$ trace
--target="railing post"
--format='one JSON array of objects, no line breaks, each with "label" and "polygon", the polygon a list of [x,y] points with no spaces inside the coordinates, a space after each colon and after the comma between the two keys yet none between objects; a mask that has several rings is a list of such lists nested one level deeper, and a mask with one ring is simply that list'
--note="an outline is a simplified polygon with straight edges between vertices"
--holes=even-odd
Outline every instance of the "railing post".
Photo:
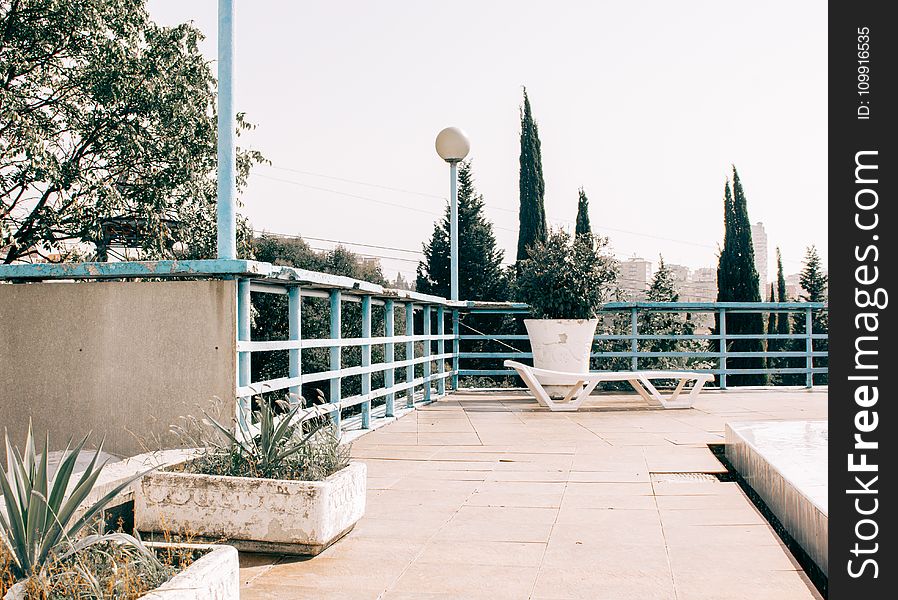
[{"label": "railing post", "polygon": [[438,395],[443,396],[446,392],[445,377],[441,376],[445,373],[445,360],[442,356],[445,352],[445,344],[442,337],[445,333],[445,311],[443,306],[438,306],[436,311],[437,317],[437,334],[440,338],[437,344],[437,353],[442,357],[438,361],[438,373],[440,377],[437,383],[437,391]]},{"label": "railing post", "polygon": [[[631,309],[631,351],[634,353],[638,353],[638,311],[635,307]],[[638,371],[638,356],[635,354],[631,358],[631,371]]]},{"label": "railing post", "polygon": [[[407,394],[407,408],[414,408],[414,387],[412,383],[414,379],[414,364],[408,364],[406,368],[406,377],[408,385]],[[405,306],[406,328],[406,336],[414,336],[414,306],[412,302],[408,302]],[[410,340],[406,342],[406,360],[411,362],[415,357],[414,341]]]},{"label": "railing post", "polygon": [[[334,340],[339,340],[342,336],[341,309],[342,311],[341,290],[331,290],[330,295],[330,338]],[[330,379],[330,386],[329,401],[332,403],[338,403],[341,399],[341,377],[338,375]],[[329,369],[333,371],[337,371],[341,369],[341,357],[342,349],[340,345],[330,347],[330,360]],[[339,432],[341,425],[341,415],[339,409],[332,413],[332,419]]]},{"label": "railing post", "polygon": [[[395,333],[394,314],[394,300],[386,300],[384,303],[384,321],[385,337],[390,338],[394,337]],[[391,391],[385,395],[385,417],[395,417],[395,393]],[[391,388],[395,385],[394,378],[395,369],[391,367],[384,370],[384,384],[387,389]],[[394,362],[394,343],[390,341],[385,343],[384,356],[384,362],[389,363]]]},{"label": "railing post", "polygon": [[453,334],[452,347],[452,368],[453,372],[452,379],[452,389],[457,391],[459,387],[459,346],[460,342],[459,337],[459,312],[457,309],[453,309],[452,314],[452,330]]},{"label": "railing post", "polygon": [[[288,289],[288,308],[289,330],[289,340],[298,342],[302,339],[301,330],[301,291],[299,286],[290,286]],[[298,378],[301,374],[301,348],[289,349],[289,378]],[[301,384],[289,387],[290,401],[291,405],[302,402],[301,394],[302,394]]]},{"label": "railing post", "polygon": [[[250,280],[242,277],[237,283],[237,333],[239,341],[251,341],[251,303]],[[238,352],[238,386],[245,386],[251,384],[251,353],[247,351]],[[245,431],[251,419],[251,407],[252,397],[239,397],[237,404],[237,423]]]},{"label": "railing post", "polygon": [[[370,340],[372,333],[372,300],[370,296],[366,295],[361,298],[362,320],[362,329],[361,333],[362,337]],[[364,430],[370,428],[370,422],[371,402],[370,397],[361,404],[361,425]],[[370,367],[371,363],[371,343],[361,345],[361,365],[363,368]],[[368,371],[361,374],[361,395],[369,395],[371,391],[371,372]]]},{"label": "railing post", "polygon": [[722,308],[718,312],[719,332],[720,337],[719,342],[719,350],[720,354],[719,361],[719,368],[721,372],[719,378],[719,388],[724,391],[727,387],[726,376],[727,363],[726,354],[726,310]]},{"label": "railing post", "polygon": [[806,388],[813,388],[813,337],[813,312],[811,308],[807,308],[805,311],[806,347]]},{"label": "railing post", "polygon": [[426,359],[423,364],[424,390],[424,402],[431,402],[431,371],[432,367],[430,359],[431,353],[431,306],[426,304],[423,308],[423,333],[426,338],[423,347],[423,355]]}]

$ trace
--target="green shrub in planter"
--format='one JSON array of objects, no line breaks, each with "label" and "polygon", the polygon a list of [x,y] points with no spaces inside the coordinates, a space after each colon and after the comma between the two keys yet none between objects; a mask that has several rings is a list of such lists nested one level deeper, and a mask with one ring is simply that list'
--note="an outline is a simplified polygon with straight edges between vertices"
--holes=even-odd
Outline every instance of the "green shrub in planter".
[{"label": "green shrub in planter", "polygon": [[608,238],[587,234],[573,236],[560,229],[551,231],[546,241],[536,243],[528,249],[528,258],[522,261],[516,283],[517,296],[519,300],[530,305],[532,316],[538,319],[594,319],[609,294],[611,285],[617,280],[618,272],[617,261],[607,252]]}]

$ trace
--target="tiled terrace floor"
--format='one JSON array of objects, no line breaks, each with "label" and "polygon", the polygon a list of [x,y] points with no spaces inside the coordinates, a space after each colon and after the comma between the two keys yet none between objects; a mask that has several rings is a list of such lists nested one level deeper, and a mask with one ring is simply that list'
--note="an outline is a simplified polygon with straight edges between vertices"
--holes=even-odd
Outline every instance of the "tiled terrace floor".
[{"label": "tiled terrace floor", "polygon": [[576,413],[547,413],[522,393],[456,393],[355,441],[352,454],[368,464],[368,507],[365,517],[346,538],[310,560],[244,554],[241,558],[244,599],[515,599],[665,600],[800,599],[819,597],[785,547],[735,483],[663,475],[671,472],[708,473],[724,470],[705,445],[721,442],[725,421],[826,418],[826,391],[755,391],[704,392],[693,410],[648,410],[639,397],[627,395],[593,397],[610,409],[587,407]]}]

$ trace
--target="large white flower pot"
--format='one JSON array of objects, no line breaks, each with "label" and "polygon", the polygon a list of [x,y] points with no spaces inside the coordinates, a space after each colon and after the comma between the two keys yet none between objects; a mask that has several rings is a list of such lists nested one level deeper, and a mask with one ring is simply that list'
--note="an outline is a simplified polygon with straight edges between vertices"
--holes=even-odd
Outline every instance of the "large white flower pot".
[{"label": "large white flower pot", "polygon": [[348,466],[322,481],[296,481],[217,476],[165,471],[157,471],[144,476],[135,490],[135,517],[137,530],[144,532],[188,532],[202,540],[224,540],[242,551],[316,555],[350,531],[364,513],[366,500],[366,464],[353,460]]},{"label": "large white flower pot", "polygon": [[[547,370],[571,373],[585,373],[589,371],[590,353],[599,319],[524,319],[533,354],[534,367]],[[539,380],[549,395],[555,397],[564,396],[576,381],[561,377],[550,377],[540,376]]]}]

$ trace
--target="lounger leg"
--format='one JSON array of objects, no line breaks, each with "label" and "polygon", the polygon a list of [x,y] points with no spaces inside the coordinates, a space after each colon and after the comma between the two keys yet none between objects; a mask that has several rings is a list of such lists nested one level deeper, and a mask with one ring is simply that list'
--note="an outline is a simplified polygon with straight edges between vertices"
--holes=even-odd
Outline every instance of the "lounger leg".
[{"label": "lounger leg", "polygon": [[600,382],[602,380],[595,378],[587,383],[574,400],[569,403],[570,410],[578,410],[583,401],[588,397]]},{"label": "lounger leg", "polygon": [[659,404],[656,399],[651,396],[643,386],[641,382],[643,380],[640,378],[635,378],[627,381],[640,396],[651,404]]}]

